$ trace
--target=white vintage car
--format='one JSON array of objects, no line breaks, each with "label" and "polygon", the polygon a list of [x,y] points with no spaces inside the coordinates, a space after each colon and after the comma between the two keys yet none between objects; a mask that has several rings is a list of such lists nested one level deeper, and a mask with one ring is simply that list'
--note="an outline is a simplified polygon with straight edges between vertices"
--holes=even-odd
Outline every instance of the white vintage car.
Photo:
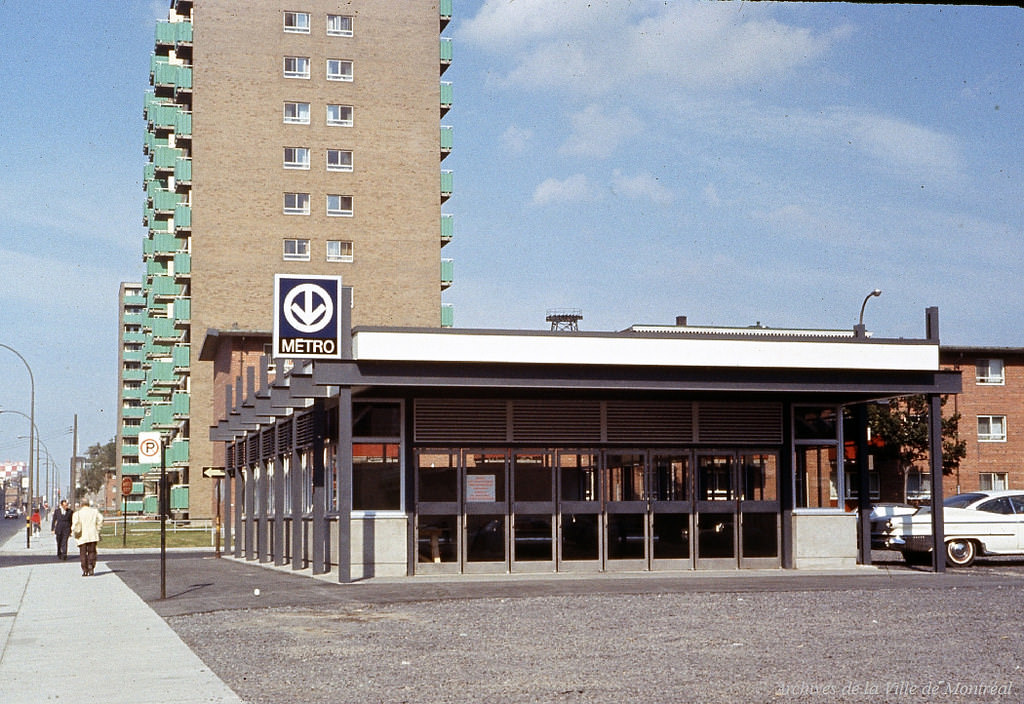
[{"label": "white vintage car", "polygon": [[[947,564],[954,566],[970,566],[978,555],[1024,555],[1024,491],[1018,490],[980,491],[951,496],[943,501],[944,537]],[[930,507],[924,507],[912,514],[891,516],[882,527],[880,538],[884,547],[900,551],[908,563],[919,563],[927,561],[933,544]]]}]

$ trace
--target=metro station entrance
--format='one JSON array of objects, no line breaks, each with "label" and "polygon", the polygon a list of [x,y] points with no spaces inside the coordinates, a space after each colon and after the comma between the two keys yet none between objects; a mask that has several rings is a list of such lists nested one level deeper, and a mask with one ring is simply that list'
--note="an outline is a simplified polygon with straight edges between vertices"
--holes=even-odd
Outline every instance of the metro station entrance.
[{"label": "metro station entrance", "polygon": [[780,522],[778,451],[663,449],[503,449],[418,449],[414,479],[416,493],[415,530],[417,573],[501,573],[505,572],[677,570],[780,566]]}]

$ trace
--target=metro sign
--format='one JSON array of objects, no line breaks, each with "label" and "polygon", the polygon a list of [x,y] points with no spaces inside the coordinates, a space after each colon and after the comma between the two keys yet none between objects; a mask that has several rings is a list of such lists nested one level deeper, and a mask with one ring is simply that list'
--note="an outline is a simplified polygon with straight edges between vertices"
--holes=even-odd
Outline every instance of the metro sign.
[{"label": "metro sign", "polygon": [[327,276],[311,275],[297,276],[277,274],[275,278],[274,293],[275,313],[272,357],[278,358],[341,359],[342,318],[341,309],[342,280],[340,276]]}]

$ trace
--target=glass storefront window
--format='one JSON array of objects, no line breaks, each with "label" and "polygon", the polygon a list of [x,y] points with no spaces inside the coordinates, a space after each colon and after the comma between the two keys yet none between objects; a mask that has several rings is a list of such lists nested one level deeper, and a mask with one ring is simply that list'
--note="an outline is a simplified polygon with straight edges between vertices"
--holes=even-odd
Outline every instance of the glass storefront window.
[{"label": "glass storefront window", "polygon": [[352,506],[354,510],[380,511],[401,510],[401,476],[399,455],[400,447],[399,443],[353,443],[352,494]]}]

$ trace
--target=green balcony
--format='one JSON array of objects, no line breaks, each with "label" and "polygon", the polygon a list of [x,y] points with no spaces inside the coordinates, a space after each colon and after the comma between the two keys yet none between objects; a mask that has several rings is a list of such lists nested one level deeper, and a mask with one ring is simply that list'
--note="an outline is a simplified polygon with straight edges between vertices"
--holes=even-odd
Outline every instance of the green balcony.
[{"label": "green balcony", "polygon": [[452,107],[453,101],[453,91],[451,82],[441,82],[440,87],[440,100],[441,114],[444,115]]},{"label": "green balcony", "polygon": [[442,65],[442,73],[447,66],[452,61],[453,55],[453,48],[452,41],[450,38],[442,37],[440,39],[440,61]]},{"label": "green balcony", "polygon": [[146,391],[142,388],[138,388],[134,389],[121,389],[121,395],[123,399],[140,400],[146,397]]},{"label": "green balcony", "polygon": [[452,328],[454,325],[454,310],[452,304],[442,304],[440,312],[441,312],[441,326],[445,328]]},{"label": "green balcony", "polygon": [[192,113],[184,110],[179,110],[175,117],[173,126],[175,133],[178,137],[192,137]]},{"label": "green balcony", "polygon": [[140,368],[133,368],[131,369],[123,369],[121,373],[122,380],[127,381],[144,381],[146,377],[146,371]]},{"label": "green balcony", "polygon": [[152,259],[146,262],[146,272],[147,276],[164,276],[168,275],[168,268],[165,261]]},{"label": "green balcony", "polygon": [[[139,312],[141,313],[124,313],[124,324],[129,325],[133,325],[144,326],[147,321],[147,314]],[[129,340],[127,336],[134,333],[127,333],[123,336],[125,342],[134,341],[139,341],[137,340]]]},{"label": "green balcony", "polygon": [[143,513],[149,515],[156,515],[159,510],[159,498],[155,495],[145,496],[143,503]]},{"label": "green balcony", "polygon": [[154,256],[161,258],[169,258],[180,252],[183,248],[184,244],[181,239],[168,232],[155,232],[144,241],[144,254]]},{"label": "green balcony", "polygon": [[169,139],[166,137],[159,137],[152,133],[147,131],[144,136],[144,153],[148,154],[152,154],[157,147],[165,147],[169,146]]},{"label": "green balcony", "polygon": [[170,509],[173,511],[187,511],[189,506],[189,487],[186,485],[171,486],[170,497]]},{"label": "green balcony", "polygon": [[191,274],[191,255],[186,252],[177,252],[174,257],[174,272],[177,277],[179,275],[184,276]]},{"label": "green balcony", "polygon": [[150,289],[156,299],[166,298],[174,298],[180,295],[180,287],[172,277],[157,275],[153,277]]},{"label": "green balcony", "polygon": [[174,225],[176,230],[191,230],[191,209],[190,205],[180,203],[175,206],[174,213]]},{"label": "green balcony", "polygon": [[186,344],[181,344],[173,346],[172,357],[173,365],[177,374],[182,369],[187,369],[190,365],[190,345]]},{"label": "green balcony", "polygon": [[156,170],[174,170],[178,161],[182,156],[183,153],[181,149],[164,146],[154,148],[152,162]]},{"label": "green balcony", "polygon": [[148,416],[153,427],[157,429],[164,427],[174,427],[176,423],[173,418],[173,413],[171,405],[168,402],[150,405]]},{"label": "green balcony", "polygon": [[130,495],[143,495],[145,491],[144,486],[144,482],[139,481],[133,482],[131,490]]},{"label": "green balcony", "polygon": [[174,128],[176,119],[181,110],[178,106],[163,102],[158,99],[151,101],[147,99],[145,110],[145,116],[149,127],[154,130],[170,130]]},{"label": "green balcony", "polygon": [[189,441],[176,439],[171,442],[167,449],[167,464],[186,464],[189,459]]},{"label": "green balcony", "polygon": [[192,179],[192,162],[191,158],[184,157],[180,157],[176,159],[174,167],[174,175],[176,183],[191,183]]},{"label": "green balcony", "polygon": [[453,189],[453,172],[446,170],[441,172],[440,187],[442,200],[445,200],[452,195]]},{"label": "green balcony", "polygon": [[441,259],[441,282],[443,287],[450,286],[453,280],[454,270],[454,261],[451,259]]},{"label": "green balcony", "polygon": [[451,127],[447,126],[442,126],[440,129],[440,150],[442,159],[449,154],[453,147],[453,131]]},{"label": "green balcony", "polygon": [[145,410],[142,406],[127,406],[121,408],[121,414],[122,418],[140,419],[144,416]]},{"label": "green balcony", "polygon": [[180,328],[188,326],[191,321],[191,299],[183,297],[175,299],[174,304],[174,319],[176,328]]},{"label": "green balcony", "polygon": [[[144,502],[140,500],[130,500],[126,502],[123,502],[123,507],[125,512],[131,514],[138,513],[142,513],[144,509]],[[124,474],[124,469],[122,471]]]},{"label": "green balcony", "polygon": [[180,196],[174,192],[157,187],[148,189],[152,207],[155,212],[160,213],[169,213],[173,212],[180,201]]},{"label": "green balcony", "polygon": [[172,403],[173,413],[175,417],[188,417],[190,410],[190,395],[185,392],[175,392],[172,397]]},{"label": "green balcony", "polygon": [[441,19],[447,22],[452,18],[453,0],[440,0],[439,5],[439,12]]},{"label": "green balcony", "polygon": [[[163,92],[172,91],[176,94],[183,91],[187,92],[192,90],[192,67],[174,65],[155,60],[152,64],[151,78],[154,89],[163,89]],[[152,57],[159,59],[164,57]]]},{"label": "green balcony", "polygon": [[150,322],[154,340],[177,340],[180,336],[180,332],[174,328],[174,320],[169,318],[153,318]]},{"label": "green balcony", "polygon": [[140,348],[141,349],[123,350],[122,353],[122,359],[126,362],[135,362],[142,363],[145,359],[145,354],[144,350]]},{"label": "green balcony", "polygon": [[[134,444],[121,444],[121,454],[123,458],[136,458],[138,453],[138,447]],[[130,465],[123,462],[122,465],[122,475],[129,475],[134,474],[133,470],[135,469],[135,465]]]},{"label": "green balcony", "polygon": [[441,219],[441,237],[442,243],[446,243],[452,240],[454,233],[454,227],[453,216],[450,214],[442,214]]},{"label": "green balcony", "polygon": [[123,437],[128,438],[137,438],[141,428],[137,425],[127,426],[121,428],[121,433]]}]

